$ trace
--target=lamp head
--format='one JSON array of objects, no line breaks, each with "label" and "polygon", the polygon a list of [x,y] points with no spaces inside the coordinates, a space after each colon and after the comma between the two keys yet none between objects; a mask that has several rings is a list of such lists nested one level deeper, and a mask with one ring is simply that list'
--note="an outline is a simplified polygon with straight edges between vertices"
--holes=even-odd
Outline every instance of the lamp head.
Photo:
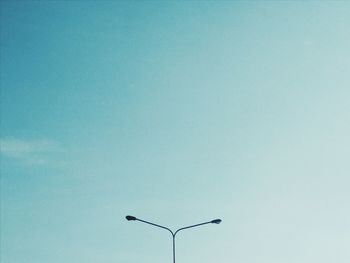
[{"label": "lamp head", "polygon": [[129,215],[127,215],[126,218],[128,221],[135,221],[137,218],[133,216]]},{"label": "lamp head", "polygon": [[214,219],[216,220],[212,220],[211,223],[218,224],[219,224],[223,221],[220,219]]}]

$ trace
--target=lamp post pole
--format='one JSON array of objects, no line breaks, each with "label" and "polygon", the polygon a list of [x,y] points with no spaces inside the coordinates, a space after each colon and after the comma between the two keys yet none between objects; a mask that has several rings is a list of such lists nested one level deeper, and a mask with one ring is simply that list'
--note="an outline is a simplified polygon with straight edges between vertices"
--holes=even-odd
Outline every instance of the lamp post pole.
[{"label": "lamp post pole", "polygon": [[154,226],[165,229],[166,230],[170,232],[172,236],[173,246],[173,263],[175,263],[175,239],[176,235],[179,231],[191,228],[197,227],[202,225],[211,224],[220,224],[222,220],[221,219],[217,219],[206,222],[188,226],[187,227],[183,227],[178,229],[174,232],[170,229],[167,227],[163,226],[150,222],[137,218],[133,216],[128,215],[126,218],[129,221],[138,221]]}]

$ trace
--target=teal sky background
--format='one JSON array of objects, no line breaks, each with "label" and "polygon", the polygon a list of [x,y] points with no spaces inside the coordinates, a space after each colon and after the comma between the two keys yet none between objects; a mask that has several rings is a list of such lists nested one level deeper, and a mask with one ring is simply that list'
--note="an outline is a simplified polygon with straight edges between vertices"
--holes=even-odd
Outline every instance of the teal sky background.
[{"label": "teal sky background", "polygon": [[177,263],[235,262],[240,263],[350,263],[350,102],[350,1],[61,1],[1,1],[1,262],[6,263],[110,263],[163,263],[172,261],[171,236],[166,231],[136,222],[127,222],[124,217],[129,214],[176,229],[216,218],[222,218],[222,224],[205,226],[179,233],[177,240]]}]

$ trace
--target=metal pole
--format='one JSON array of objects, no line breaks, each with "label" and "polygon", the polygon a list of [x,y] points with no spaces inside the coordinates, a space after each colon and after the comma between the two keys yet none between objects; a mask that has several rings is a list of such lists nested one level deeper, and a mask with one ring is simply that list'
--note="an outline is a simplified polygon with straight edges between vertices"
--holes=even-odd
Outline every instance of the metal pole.
[{"label": "metal pole", "polygon": [[173,263],[175,263],[175,236],[173,233]]}]

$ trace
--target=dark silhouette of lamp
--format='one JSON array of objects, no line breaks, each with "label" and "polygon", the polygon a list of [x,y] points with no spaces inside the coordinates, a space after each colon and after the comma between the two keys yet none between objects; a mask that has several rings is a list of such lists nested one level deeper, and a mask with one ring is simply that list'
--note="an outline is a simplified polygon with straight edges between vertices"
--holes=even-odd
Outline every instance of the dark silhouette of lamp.
[{"label": "dark silhouette of lamp", "polygon": [[126,218],[128,221],[136,221],[137,219],[137,218],[133,216],[127,215]]},{"label": "dark silhouette of lamp", "polygon": [[220,219],[216,219],[206,222],[188,226],[177,229],[175,232],[168,228],[164,226],[159,225],[154,223],[143,220],[130,215],[127,215],[126,218],[129,221],[138,221],[154,226],[168,230],[172,235],[173,245],[173,263],[175,263],[175,237],[178,232],[182,230],[199,226],[207,224],[219,224],[223,221]]},{"label": "dark silhouette of lamp", "polygon": [[212,220],[211,223],[218,224],[219,224],[223,221],[220,219],[214,219],[216,220]]}]

